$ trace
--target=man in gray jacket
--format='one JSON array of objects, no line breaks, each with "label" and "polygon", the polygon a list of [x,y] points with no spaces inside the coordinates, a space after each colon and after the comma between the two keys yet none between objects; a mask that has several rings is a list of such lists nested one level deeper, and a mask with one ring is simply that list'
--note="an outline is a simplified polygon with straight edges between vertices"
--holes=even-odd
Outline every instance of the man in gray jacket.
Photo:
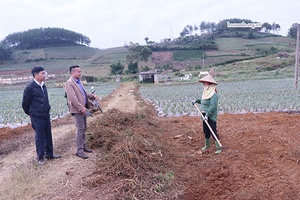
[{"label": "man in gray jacket", "polygon": [[74,118],[77,130],[76,133],[76,156],[81,157],[79,158],[87,159],[88,157],[84,152],[92,153],[92,150],[87,147],[85,139],[85,133],[87,126],[87,114],[89,106],[88,103],[88,98],[92,97],[98,100],[97,96],[93,94],[87,94],[87,93],[80,79],[81,75],[81,70],[79,66],[70,66],[70,72],[71,76],[68,80],[65,85],[65,89],[67,96],[67,100],[70,112]]}]

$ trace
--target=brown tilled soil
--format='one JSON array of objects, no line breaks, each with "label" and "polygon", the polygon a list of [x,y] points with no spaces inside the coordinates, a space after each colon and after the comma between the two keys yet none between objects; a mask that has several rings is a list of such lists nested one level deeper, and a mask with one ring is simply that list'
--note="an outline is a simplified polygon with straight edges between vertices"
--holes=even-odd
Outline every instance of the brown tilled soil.
[{"label": "brown tilled soil", "polygon": [[[35,179],[31,182],[27,180],[27,187],[21,195],[13,194],[22,191],[20,179],[15,180],[16,166],[27,166],[29,162],[34,162],[35,154],[33,132],[29,126],[12,130],[6,129],[0,129],[0,199],[39,199],[184,199],[188,200],[209,199],[300,199],[300,149],[299,145],[300,115],[295,113],[283,113],[273,112],[269,113],[227,114],[219,115],[218,124],[218,131],[221,143],[225,147],[222,153],[214,156],[214,143],[206,152],[200,152],[204,142],[204,137],[202,133],[202,122],[199,117],[188,117],[156,118],[154,111],[148,106],[136,95],[137,88],[132,84],[125,84],[109,97],[103,99],[100,103],[105,113],[96,115],[89,119],[89,128],[88,133],[89,143],[94,151],[88,160],[83,160],[74,156],[74,126],[72,118],[68,117],[53,122],[53,138],[56,153],[61,154],[63,158],[53,161],[47,161],[45,165],[34,168]],[[19,191],[9,189],[9,181],[15,187],[19,188]],[[161,177],[157,176],[161,172]]]},{"label": "brown tilled soil", "polygon": [[19,77],[23,77],[25,73],[26,74],[30,74],[30,70],[7,70],[3,71],[3,69],[0,73],[1,76],[12,76],[16,77],[15,76]]}]

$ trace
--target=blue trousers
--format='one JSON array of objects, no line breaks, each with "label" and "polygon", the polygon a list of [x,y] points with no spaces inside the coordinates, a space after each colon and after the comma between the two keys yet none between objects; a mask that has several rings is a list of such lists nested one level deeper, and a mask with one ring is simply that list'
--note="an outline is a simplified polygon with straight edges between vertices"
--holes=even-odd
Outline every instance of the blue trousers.
[{"label": "blue trousers", "polygon": [[37,158],[39,160],[44,158],[44,156],[53,156],[53,146],[52,139],[51,126],[50,117],[48,118],[43,118],[31,116],[31,122],[32,126],[35,131],[35,139]]}]

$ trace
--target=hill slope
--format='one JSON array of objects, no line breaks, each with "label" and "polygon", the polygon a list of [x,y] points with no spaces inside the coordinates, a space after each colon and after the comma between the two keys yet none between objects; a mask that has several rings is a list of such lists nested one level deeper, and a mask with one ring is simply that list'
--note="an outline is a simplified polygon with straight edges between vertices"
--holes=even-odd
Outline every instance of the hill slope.
[{"label": "hill slope", "polygon": [[[294,60],[293,55],[296,40],[285,37],[267,37],[253,40],[238,38],[217,38],[216,43],[219,49],[215,51],[205,51],[205,55],[203,51],[193,50],[167,51],[153,52],[152,59],[145,63],[140,61],[139,66],[148,66],[151,68],[167,65],[179,70],[193,71],[195,68],[207,69],[228,63],[236,63],[241,60],[269,55],[273,55],[264,59],[264,65],[270,69],[275,65],[279,65],[279,68],[284,68],[293,64]],[[16,70],[27,70],[36,65],[40,65],[45,67],[49,73],[54,73],[58,75],[67,75],[69,66],[74,65],[79,65],[83,67],[84,75],[89,76],[102,77],[109,76],[110,69],[110,65],[119,61],[126,66],[126,56],[128,53],[128,49],[124,47],[113,48],[109,49],[97,49],[84,46],[69,46],[67,47],[55,47],[39,49],[16,51],[13,56],[13,60],[9,62],[0,63],[0,77],[13,77]],[[278,62],[272,58],[277,58],[277,52],[289,52],[290,57],[284,62]],[[239,65],[235,66],[229,65],[232,66],[225,71],[232,71],[239,70]],[[254,66],[262,65],[259,63],[253,63]],[[28,70],[27,74],[31,75]],[[206,57],[203,59],[203,54]],[[6,72],[11,70],[11,73]]]}]

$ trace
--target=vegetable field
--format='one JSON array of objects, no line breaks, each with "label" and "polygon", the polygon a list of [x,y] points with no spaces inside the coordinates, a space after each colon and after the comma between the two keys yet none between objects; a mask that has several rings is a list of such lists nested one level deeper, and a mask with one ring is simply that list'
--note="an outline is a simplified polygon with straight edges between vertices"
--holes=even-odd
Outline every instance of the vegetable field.
[{"label": "vegetable field", "polygon": [[[1,111],[0,116],[0,128],[5,126],[16,127],[28,124],[30,121],[29,117],[23,112],[22,105],[22,97],[24,88],[19,88],[21,87],[15,88],[10,86],[8,87],[2,87],[0,90],[1,101],[0,108]],[[54,88],[48,87],[48,91],[49,99],[51,107],[50,113],[51,115],[51,119],[61,118],[65,116],[68,112],[67,102],[64,96],[65,93],[63,88]],[[93,90],[90,85],[85,87],[88,92],[96,91],[95,93],[100,99],[108,95],[115,90],[118,86],[118,84],[103,84],[101,85],[93,85]]]},{"label": "vegetable field", "polygon": [[[294,89],[294,84],[293,79],[275,79],[273,80],[251,80],[239,82],[219,82],[217,88],[219,99],[219,113],[235,113],[258,112],[281,111],[300,111],[300,94],[299,90]],[[198,115],[197,110],[192,106],[191,102],[197,98],[201,98],[203,87],[201,83],[192,83],[194,84],[168,85],[142,85],[139,90],[140,94],[147,100],[153,104],[158,112],[159,116],[169,116],[192,115]]]},{"label": "vegetable field", "polygon": [[[219,99],[219,104],[218,108],[220,114],[225,113],[267,112],[272,111],[291,111],[296,112],[300,111],[300,91],[295,89],[293,79],[275,79],[271,80],[251,80],[239,82],[219,82],[217,87]],[[153,104],[159,116],[174,116],[189,115],[193,116],[198,115],[197,110],[192,106],[191,102],[196,99],[201,97],[203,86],[199,83],[187,83],[183,84],[153,85],[141,85],[138,92],[148,101]],[[24,113],[21,107],[23,88],[13,89],[4,88],[0,89],[1,102],[0,107],[0,127],[7,126],[18,126],[29,123],[29,119]],[[64,117],[68,112],[63,88],[48,88],[49,98],[51,106],[51,118],[54,119]],[[101,98],[105,97],[118,87],[118,84],[111,84],[109,85],[94,85],[92,90],[96,90],[96,94]],[[91,86],[86,86],[86,89],[91,92]]]}]

